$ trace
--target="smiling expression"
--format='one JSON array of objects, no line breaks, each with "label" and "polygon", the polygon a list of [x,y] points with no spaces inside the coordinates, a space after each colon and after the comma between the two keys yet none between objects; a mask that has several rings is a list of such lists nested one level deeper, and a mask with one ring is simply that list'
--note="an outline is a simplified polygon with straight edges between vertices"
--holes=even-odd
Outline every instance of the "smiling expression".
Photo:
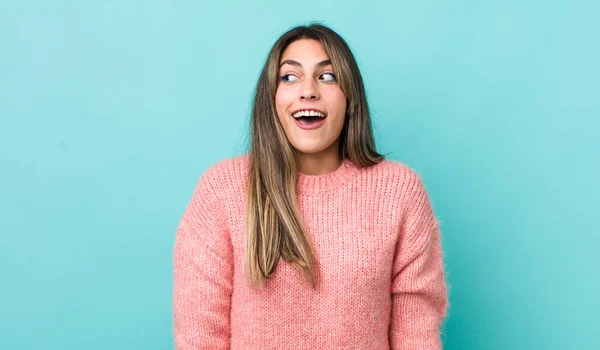
[{"label": "smiling expression", "polygon": [[[315,153],[325,151],[338,146],[338,140],[345,121],[346,109],[346,97],[339,87],[333,67],[320,41],[308,39],[300,39],[290,44],[281,55],[278,84],[275,98],[276,108],[279,120],[289,141],[296,150],[303,153]],[[320,112],[325,117],[320,126],[310,129],[302,129],[293,117],[298,111],[312,110],[314,114]]]}]

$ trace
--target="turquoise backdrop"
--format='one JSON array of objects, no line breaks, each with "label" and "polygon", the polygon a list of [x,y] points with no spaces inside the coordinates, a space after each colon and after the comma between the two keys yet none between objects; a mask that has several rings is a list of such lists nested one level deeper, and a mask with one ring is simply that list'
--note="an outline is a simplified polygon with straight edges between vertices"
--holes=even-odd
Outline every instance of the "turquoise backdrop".
[{"label": "turquoise backdrop", "polygon": [[0,349],[172,349],[172,251],[177,224],[199,176],[211,163],[246,152],[251,97],[262,63],[275,38],[293,26],[319,20],[341,33],[353,49],[365,80],[379,151],[416,169],[424,179],[441,225],[450,289],[450,308],[443,335],[445,349],[600,349],[597,317],[600,313],[599,214],[600,38],[599,1],[260,1],[17,1],[0,3]]}]

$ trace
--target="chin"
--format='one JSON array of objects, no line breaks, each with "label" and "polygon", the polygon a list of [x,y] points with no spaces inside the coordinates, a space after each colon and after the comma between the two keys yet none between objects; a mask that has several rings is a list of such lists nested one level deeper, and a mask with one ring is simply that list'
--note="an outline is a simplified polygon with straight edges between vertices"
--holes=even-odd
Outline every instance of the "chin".
[{"label": "chin", "polygon": [[299,145],[299,147],[296,147],[296,145],[293,145],[296,150],[301,153],[306,154],[315,154],[326,150],[331,145],[327,146],[319,145]]}]

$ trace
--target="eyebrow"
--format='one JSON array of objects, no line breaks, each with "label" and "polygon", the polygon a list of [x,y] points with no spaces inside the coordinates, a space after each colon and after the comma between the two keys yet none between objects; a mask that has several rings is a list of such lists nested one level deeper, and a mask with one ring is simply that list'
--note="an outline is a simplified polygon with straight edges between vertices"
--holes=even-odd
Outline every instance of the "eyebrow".
[{"label": "eyebrow", "polygon": [[[302,67],[302,65],[297,61],[291,59],[287,59],[283,61],[282,61],[279,67],[280,67],[285,64],[288,64],[299,67]],[[331,65],[331,60],[327,59],[316,64],[316,67],[320,68],[329,65]]]}]

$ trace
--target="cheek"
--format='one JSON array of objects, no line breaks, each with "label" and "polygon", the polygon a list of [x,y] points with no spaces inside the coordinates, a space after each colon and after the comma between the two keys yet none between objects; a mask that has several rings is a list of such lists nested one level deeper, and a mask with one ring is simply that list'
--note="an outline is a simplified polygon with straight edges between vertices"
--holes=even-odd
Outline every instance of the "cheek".
[{"label": "cheek", "polygon": [[278,111],[281,104],[281,93],[279,89],[277,89],[275,97],[275,103]]},{"label": "cheek", "polygon": [[285,112],[285,100],[283,95],[281,91],[278,89],[275,96],[275,103],[278,116],[279,119],[282,123],[283,119],[283,115]]},{"label": "cheek", "polygon": [[278,108],[286,108],[290,103],[291,95],[289,91],[287,91],[283,88],[278,88],[276,92],[275,98],[275,102]]},{"label": "cheek", "polygon": [[342,92],[339,88],[334,90],[330,91],[329,96],[328,94],[329,105],[332,110],[336,110],[334,111],[341,116],[344,116],[346,111],[346,98],[343,92]]}]

